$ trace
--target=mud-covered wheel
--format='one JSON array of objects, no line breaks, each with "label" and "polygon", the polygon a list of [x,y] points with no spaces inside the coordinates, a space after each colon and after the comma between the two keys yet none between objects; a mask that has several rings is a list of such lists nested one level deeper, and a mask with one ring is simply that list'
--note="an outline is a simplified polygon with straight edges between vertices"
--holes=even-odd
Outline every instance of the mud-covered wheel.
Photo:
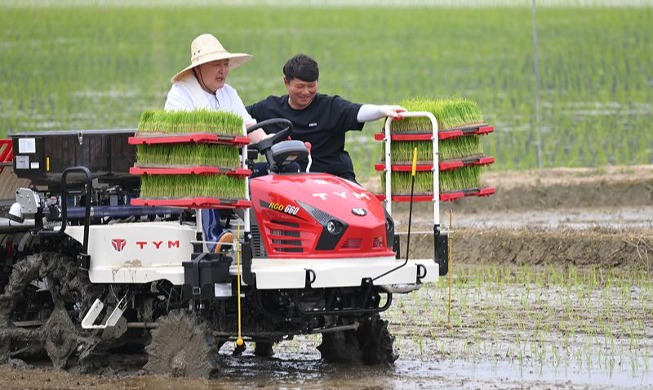
[{"label": "mud-covered wheel", "polygon": [[[382,319],[376,314],[370,317],[358,319],[359,325],[356,330],[351,330],[323,333],[322,338],[322,342],[318,348],[323,359],[330,362],[341,363],[348,363],[372,365],[378,364],[393,363],[398,357],[393,348],[394,338],[390,333],[388,329],[388,322]],[[346,325],[341,319],[340,325]],[[350,323],[353,321],[346,321]]]},{"label": "mud-covered wheel", "polygon": [[[99,341],[92,332],[81,329],[81,318],[95,298],[101,294],[103,287],[94,286],[88,279],[88,274],[78,268],[73,258],[59,253],[48,252],[28,256],[14,264],[4,292],[0,297],[0,327],[5,336],[3,341],[4,349],[0,349],[0,359],[7,359],[7,349],[12,356],[27,356],[48,354],[55,368],[65,368],[71,355],[94,347]],[[42,322],[42,326],[33,330],[29,329],[30,324]],[[16,324],[28,324],[26,328]],[[47,292],[41,288],[47,286]]]},{"label": "mud-covered wheel", "polygon": [[[24,291],[28,288],[30,282],[38,277],[40,268],[42,264],[42,260],[40,256],[31,256],[26,259],[14,265],[11,273],[0,297],[0,340],[0,363],[4,363],[10,359],[15,349],[25,349],[31,344],[39,344],[35,337],[27,337],[27,340],[19,339],[15,339],[12,334],[16,329],[13,324],[15,313],[15,307],[26,307],[26,301],[23,295]],[[36,345],[36,349],[41,349],[40,346]]]},{"label": "mud-covered wheel", "polygon": [[208,378],[218,370],[218,348],[210,326],[206,321],[194,313],[185,311],[174,311],[157,320],[157,327],[151,332],[151,343],[145,348],[148,355],[148,361],[144,368],[150,374],[169,375],[177,377],[197,377]]},{"label": "mud-covered wheel", "polygon": [[65,309],[61,307],[56,307],[53,311],[42,329],[43,345],[55,368],[62,369],[66,367],[70,356],[76,351],[79,342],[75,328],[75,324],[73,323]]}]

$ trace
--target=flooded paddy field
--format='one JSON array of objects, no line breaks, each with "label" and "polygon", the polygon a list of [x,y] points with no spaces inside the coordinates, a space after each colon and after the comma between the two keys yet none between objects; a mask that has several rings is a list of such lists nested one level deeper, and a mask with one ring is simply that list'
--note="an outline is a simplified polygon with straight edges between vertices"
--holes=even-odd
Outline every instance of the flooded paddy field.
[{"label": "flooded paddy field", "polygon": [[411,294],[394,296],[394,305],[384,314],[395,337],[395,348],[400,357],[393,366],[354,366],[323,363],[316,348],[320,341],[320,335],[298,337],[276,345],[274,358],[255,357],[251,347],[240,357],[232,356],[233,343],[228,343],[220,350],[221,370],[211,380],[147,376],[140,370],[146,359],[143,353],[128,353],[106,357],[106,366],[93,373],[80,374],[74,365],[65,372],[52,369],[47,361],[33,362],[12,361],[0,369],[0,387],[5,388],[110,388],[129,389],[152,388],[265,388],[357,389],[472,388],[538,389],[551,388],[647,388],[653,385],[653,283],[648,272],[609,270],[593,267],[518,266],[483,264],[457,264],[454,268],[449,289],[449,278]]},{"label": "flooded paddy field", "polygon": [[[453,254],[450,274],[408,295],[395,294],[390,309],[381,315],[388,321],[398,359],[393,366],[356,366],[323,363],[317,350],[321,335],[302,336],[275,345],[273,358],[255,357],[252,344],[240,357],[232,356],[233,342],[226,343],[220,351],[220,370],[211,380],[149,376],[142,371],[147,356],[140,350],[108,356],[96,371],[82,373],[75,363],[65,371],[53,370],[49,361],[12,361],[0,367],[0,389],[83,389],[212,388],[273,389],[412,389],[416,388],[507,389],[653,389],[653,235],[650,228],[652,170],[643,168],[627,172],[545,174],[531,181],[532,174],[518,180],[505,175],[489,178],[499,198],[513,194],[511,203],[489,198],[465,204],[445,205],[453,210]],[[427,257],[432,251],[428,234],[418,233],[411,240],[411,257]],[[415,230],[429,231],[429,220],[417,218]],[[572,191],[585,201],[554,201],[566,198],[565,191]],[[443,226],[448,226],[448,208],[442,207]],[[520,196],[531,198],[531,209]],[[556,221],[545,216],[558,215]],[[509,221],[502,226],[495,221]]]}]

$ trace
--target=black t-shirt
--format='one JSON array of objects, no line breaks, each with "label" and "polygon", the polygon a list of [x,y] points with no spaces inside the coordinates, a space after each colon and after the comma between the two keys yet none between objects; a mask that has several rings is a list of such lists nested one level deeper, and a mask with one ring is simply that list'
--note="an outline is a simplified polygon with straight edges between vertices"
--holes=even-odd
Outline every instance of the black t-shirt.
[{"label": "black t-shirt", "polygon": [[[259,122],[274,118],[284,118],[290,120],[293,124],[292,139],[311,143],[311,155],[312,159],[311,172],[327,172],[351,180],[356,181],[352,162],[348,154],[344,149],[345,143],[345,133],[350,130],[362,130],[365,122],[358,122],[357,117],[361,104],[352,103],[337,96],[331,96],[317,93],[310,105],[303,110],[295,110],[289,105],[288,95],[280,96],[271,96],[246,108],[250,115]],[[267,133],[275,133],[282,129],[282,125],[265,128]],[[307,165],[307,160],[299,161],[301,168],[304,172]]]}]

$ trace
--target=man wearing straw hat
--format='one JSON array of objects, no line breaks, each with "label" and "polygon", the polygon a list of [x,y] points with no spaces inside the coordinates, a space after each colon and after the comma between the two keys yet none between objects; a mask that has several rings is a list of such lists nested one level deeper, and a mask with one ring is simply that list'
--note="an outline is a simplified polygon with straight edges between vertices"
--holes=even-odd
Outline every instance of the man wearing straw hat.
[{"label": "man wearing straw hat", "polygon": [[[236,90],[225,82],[229,71],[238,67],[251,59],[253,55],[242,53],[230,53],[222,45],[215,36],[208,34],[202,34],[193,40],[191,44],[191,64],[176,74],[171,78],[172,86],[168,93],[165,105],[165,110],[192,110],[201,109],[225,111],[233,113],[242,117],[247,128],[256,123],[246,110],[244,105]],[[267,134],[260,128],[248,135],[253,143],[257,142]]]},{"label": "man wearing straw hat", "polygon": [[[168,94],[165,104],[165,110],[184,110],[188,111],[200,109],[223,111],[230,112],[241,116],[246,127],[252,126],[256,122],[247,112],[243,103],[236,90],[226,83],[228,72],[252,59],[252,55],[243,53],[230,53],[222,45],[215,36],[208,34],[202,34],[193,40],[191,44],[191,64],[173,76],[171,80],[173,84]],[[221,229],[219,211],[210,209],[202,209],[201,214],[205,240],[209,242],[217,242],[217,244],[207,244],[208,249],[217,252],[221,250],[223,243],[233,243],[233,235],[230,231]],[[252,142],[257,142],[266,136],[264,130],[258,129],[248,135]]]},{"label": "man wearing straw hat", "polygon": [[[281,96],[270,96],[263,100],[247,107],[247,111],[257,120],[262,121],[273,118],[284,118],[290,120],[293,124],[292,138],[311,143],[312,171],[329,173],[356,182],[351,158],[345,148],[345,133],[350,130],[362,130],[365,122],[375,121],[385,117],[401,118],[401,112],[406,111],[403,107],[392,105],[359,104],[350,102],[336,95],[332,96],[317,93],[319,73],[318,63],[312,58],[303,54],[298,54],[287,61],[283,68],[283,78],[288,94]],[[307,161],[298,160],[301,169],[306,171]],[[281,130],[271,126],[265,130],[270,133]]]}]

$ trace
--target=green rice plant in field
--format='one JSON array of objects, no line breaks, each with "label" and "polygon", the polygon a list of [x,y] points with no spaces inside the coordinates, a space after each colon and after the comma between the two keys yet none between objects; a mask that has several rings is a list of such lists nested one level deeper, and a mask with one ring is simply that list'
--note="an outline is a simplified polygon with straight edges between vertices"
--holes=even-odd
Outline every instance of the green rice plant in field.
[{"label": "green rice plant in field", "polygon": [[141,197],[158,199],[161,198],[184,198],[207,197],[225,199],[241,199],[245,198],[245,178],[228,175],[219,175],[145,175],[141,177]]},{"label": "green rice plant in field", "polygon": [[[648,368],[650,357],[649,329],[646,324],[652,320],[652,301],[642,297],[650,297],[653,287],[648,270],[628,270],[624,269],[596,270],[572,267],[545,267],[508,264],[500,265],[478,264],[450,270],[454,272],[453,299],[455,305],[451,314],[453,327],[449,332],[436,331],[437,338],[445,344],[438,347],[448,351],[448,356],[472,358],[481,357],[503,361],[507,358],[519,365],[613,370],[616,361],[628,369],[626,362],[632,364],[632,373]],[[408,306],[417,307],[417,313],[429,312],[431,327],[443,329],[448,313],[444,310],[432,310],[433,301],[446,301],[447,290],[436,286],[417,293],[415,297],[398,297]],[[632,287],[625,296],[617,289],[611,287],[626,282]],[[502,336],[517,343],[505,343],[493,335]],[[405,316],[403,312],[388,315]]]},{"label": "green rice plant in field", "polygon": [[140,122],[137,129],[138,133],[214,133],[230,135],[240,135],[243,131],[243,119],[237,115],[230,112],[202,110],[188,111],[167,111],[159,110],[155,111],[149,110],[144,112],[141,116]]},{"label": "green rice plant in field", "polygon": [[[527,7],[444,8],[406,7],[401,9],[378,7],[311,7],[227,6],[147,6],[120,7],[105,2],[103,6],[0,6],[0,32],[4,35],[0,48],[0,137],[17,131],[119,128],[136,128],[142,111],[162,109],[170,86],[170,77],[189,63],[191,39],[204,32],[214,33],[228,50],[254,54],[253,60],[229,73],[227,83],[236,88],[245,105],[285,92],[280,71],[286,60],[300,51],[315,57],[320,65],[320,92],[339,95],[354,102],[385,104],[423,96],[456,96],[476,102],[496,132],[481,140],[484,152],[496,158],[495,169],[535,169],[537,161],[531,9]],[[650,87],[651,53],[653,49],[653,6],[612,8],[594,7],[538,7],[538,23],[541,85],[541,131],[544,167],[653,164],[653,132],[648,130],[653,119],[653,91]],[[363,133],[349,132],[347,145],[360,180],[373,175],[376,159],[370,123]]]},{"label": "green rice plant in field", "polygon": [[238,168],[240,165],[240,153],[238,148],[230,145],[204,144],[154,144],[150,145],[137,145],[137,161],[139,166],[168,165],[197,166],[209,166],[229,168]]}]

